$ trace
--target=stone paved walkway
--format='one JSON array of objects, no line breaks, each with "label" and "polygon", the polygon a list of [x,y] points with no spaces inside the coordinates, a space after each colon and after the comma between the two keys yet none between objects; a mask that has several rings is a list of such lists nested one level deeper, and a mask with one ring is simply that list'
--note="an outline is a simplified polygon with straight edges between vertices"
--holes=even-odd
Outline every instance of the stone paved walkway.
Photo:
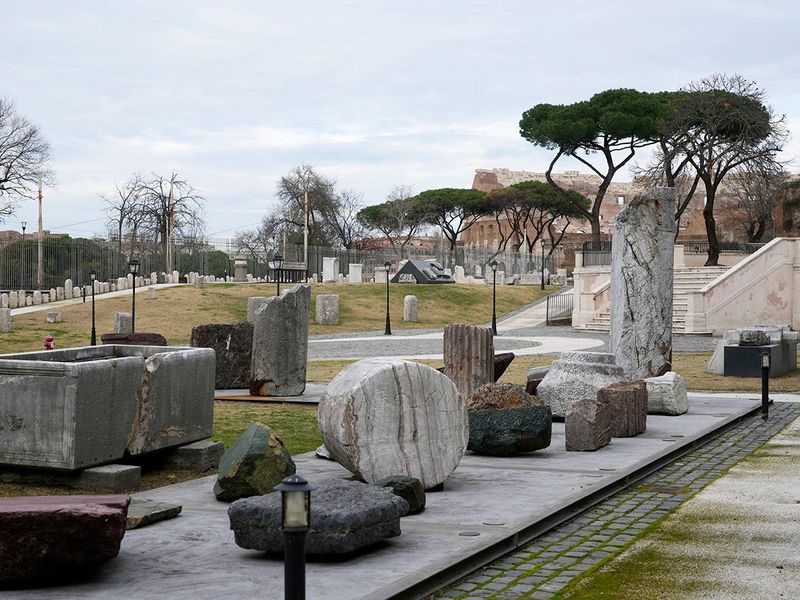
[{"label": "stone paved walkway", "polygon": [[627,548],[635,538],[657,524],[666,516],[743,458],[749,455],[800,415],[800,403],[776,403],[771,407],[769,420],[765,422],[758,416],[747,418],[724,433],[649,476],[632,487],[622,491],[512,553],[430,597],[466,600],[488,598],[508,600],[526,598],[540,599],[551,598],[590,569],[613,558]]}]

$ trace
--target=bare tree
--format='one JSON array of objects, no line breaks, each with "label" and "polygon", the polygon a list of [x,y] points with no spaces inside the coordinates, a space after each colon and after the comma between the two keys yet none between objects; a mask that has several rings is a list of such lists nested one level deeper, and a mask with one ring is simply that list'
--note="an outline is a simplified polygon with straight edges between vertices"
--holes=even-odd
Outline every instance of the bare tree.
[{"label": "bare tree", "polygon": [[320,216],[326,230],[333,234],[335,240],[346,249],[351,249],[357,241],[363,239],[366,230],[358,218],[358,213],[363,205],[363,195],[357,193],[352,190],[343,190],[335,193],[335,202],[329,202],[319,210]]},{"label": "bare tree", "polygon": [[166,252],[170,219],[172,219],[173,233],[177,238],[193,238],[204,228],[205,222],[203,216],[204,198],[174,171],[169,178],[154,173],[143,183],[142,226],[155,240],[165,256]]},{"label": "bare tree", "polygon": [[37,185],[39,177],[48,178],[51,174],[46,166],[50,156],[49,145],[36,126],[32,125],[27,119],[17,113],[13,103],[0,97],[0,223],[6,217],[14,213],[17,200],[21,198],[31,198]]},{"label": "bare tree", "polygon": [[274,216],[268,216],[263,218],[261,223],[257,229],[244,231],[237,234],[234,238],[234,245],[237,251],[249,255],[252,260],[264,262],[270,259],[275,253],[278,246],[278,236],[280,228],[282,224],[280,220]]},{"label": "bare tree", "polygon": [[110,231],[114,231],[117,237],[118,251],[121,255],[123,248],[123,238],[126,231],[132,231],[131,245],[135,244],[136,232],[141,224],[142,212],[142,200],[144,193],[144,183],[140,174],[133,174],[127,182],[121,185],[115,183],[115,191],[111,194],[100,194],[106,206],[107,223]]},{"label": "bare tree", "polygon": [[756,161],[743,165],[730,174],[726,187],[734,202],[729,202],[725,207],[731,222],[743,230],[749,243],[760,243],[765,235],[772,236],[774,232],[776,209],[781,200],[781,196],[790,175],[783,169],[783,165],[770,161]]},{"label": "bare tree", "polygon": [[309,243],[313,245],[331,245],[333,235],[327,230],[324,214],[335,214],[336,197],[334,180],[317,173],[311,165],[303,164],[292,170],[278,181],[276,196],[282,202],[275,215],[279,215],[282,221],[291,227],[296,232],[303,230],[305,222],[305,203],[307,194],[308,205]]},{"label": "bare tree", "polygon": [[358,216],[360,221],[366,228],[380,231],[389,242],[393,249],[400,251],[401,257],[405,257],[405,248],[421,226],[425,224],[428,215],[424,212],[424,208],[416,199],[411,186],[402,185],[393,187],[384,203],[365,207],[359,211]]}]

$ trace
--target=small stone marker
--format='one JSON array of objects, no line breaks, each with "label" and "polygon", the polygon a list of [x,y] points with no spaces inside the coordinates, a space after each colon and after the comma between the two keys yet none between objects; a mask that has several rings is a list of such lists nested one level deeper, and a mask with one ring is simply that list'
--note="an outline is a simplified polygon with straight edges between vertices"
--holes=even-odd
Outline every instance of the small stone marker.
[{"label": "small stone marker", "polygon": [[339,259],[335,257],[323,257],[323,268],[322,283],[336,283],[339,273]]},{"label": "small stone marker", "polygon": [[126,530],[134,529],[152,524],[163,520],[167,520],[178,516],[182,510],[182,505],[178,504],[163,502],[158,502],[153,500],[133,498],[128,509],[126,524]]},{"label": "small stone marker", "polygon": [[348,283],[362,283],[363,279],[363,264],[359,263],[350,263],[348,267]]},{"label": "small stone marker", "polygon": [[316,298],[316,320],[317,324],[326,325],[334,325],[339,323],[339,294],[319,294]]},{"label": "small stone marker", "polygon": [[59,323],[63,322],[63,313],[56,311],[47,311],[46,322],[49,323]]},{"label": "small stone marker", "polygon": [[8,308],[9,306],[9,297],[7,293],[3,293],[1,294],[0,295],[0,308]]},{"label": "small stone marker", "polygon": [[574,402],[588,398],[595,399],[599,390],[623,379],[622,369],[615,364],[614,354],[594,352],[562,352],[559,359],[553,363],[547,373],[537,387],[535,392],[552,408],[554,416],[564,417],[568,406]]},{"label": "small stone marker", "polygon": [[465,451],[468,439],[468,418],[463,398],[451,381],[436,370],[421,364],[390,358],[372,358],[357,362],[343,369],[328,386],[318,405],[318,419],[323,442],[337,462],[370,484],[392,475],[407,475],[421,480],[426,490],[442,484],[457,466]]},{"label": "small stone marker", "polygon": [[33,303],[34,305],[38,305],[42,304],[42,295],[41,291],[37,290],[36,289],[33,293]]},{"label": "small stone marker", "polygon": [[113,333],[131,333],[132,329],[132,317],[131,313],[119,312],[115,314],[115,323]]},{"label": "small stone marker", "polygon": [[[330,479],[313,483],[311,519],[306,545],[306,555],[331,555],[346,554],[376,543],[386,538],[400,536],[400,517],[408,514],[409,506],[405,500],[388,489],[353,481]],[[284,536],[281,524],[281,494],[276,492],[268,495],[243,499],[235,502],[229,508],[230,527],[234,531],[236,544],[243,548],[269,552],[282,552]]]},{"label": "small stone marker", "polygon": [[214,486],[214,492],[218,500],[231,501],[250,496],[268,494],[286,477],[295,473],[296,467],[280,436],[267,426],[259,423],[252,423],[248,428],[223,455],[220,461],[217,481]]},{"label": "small stone marker", "polygon": [[11,308],[0,308],[0,333],[7,333],[12,331]]},{"label": "small stone marker", "polygon": [[156,298],[156,289],[152,286],[148,288],[148,299],[151,300],[155,300]]},{"label": "small stone marker", "polygon": [[647,387],[648,399],[648,414],[679,415],[686,413],[689,407],[688,397],[683,378],[677,373],[671,371],[659,377],[644,379]]},{"label": "small stone marker", "polygon": [[64,295],[65,299],[71,299],[75,297],[73,293],[74,289],[73,281],[70,279],[66,279],[64,285]]},{"label": "small stone marker", "polygon": [[254,322],[256,310],[273,296],[252,296],[247,299],[247,322]]},{"label": "small stone marker", "polygon": [[629,382],[625,381],[615,383],[598,391],[598,402],[606,401],[610,404],[612,421],[611,430],[611,437],[633,437],[645,432],[648,408],[647,386],[643,380]]},{"label": "small stone marker", "polygon": [[418,301],[416,295],[407,295],[404,297],[403,312],[403,320],[406,322],[418,322]]},{"label": "small stone marker", "polygon": [[605,398],[584,398],[569,405],[566,410],[565,423],[565,437],[566,451],[594,451],[608,444],[611,440],[611,407]]},{"label": "small stone marker", "polygon": [[494,352],[492,331],[488,328],[461,324],[453,324],[447,326],[444,331],[443,342],[444,372],[455,384],[457,388],[466,398],[476,389],[483,385],[494,381]]}]

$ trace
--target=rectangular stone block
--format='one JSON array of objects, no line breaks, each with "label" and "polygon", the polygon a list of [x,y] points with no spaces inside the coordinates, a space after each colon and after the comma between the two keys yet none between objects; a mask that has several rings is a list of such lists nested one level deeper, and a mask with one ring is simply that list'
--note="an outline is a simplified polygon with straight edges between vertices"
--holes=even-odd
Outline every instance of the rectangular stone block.
[{"label": "rectangular stone block", "polygon": [[363,264],[359,263],[350,263],[348,269],[349,267],[349,283],[362,283],[363,279]]},{"label": "rectangular stone block", "polygon": [[179,447],[168,457],[167,464],[176,468],[187,469],[199,472],[205,472],[217,468],[220,460],[225,450],[223,441],[202,440]]},{"label": "rectangular stone block", "polygon": [[0,428],[0,464],[74,470],[118,460],[128,453],[139,454],[208,438],[212,432],[214,353],[209,349],[151,347],[147,346],[95,346],[91,347],[4,355],[0,356],[0,424],[9,424]]},{"label": "rectangular stone block", "polygon": [[6,333],[11,332],[12,328],[11,312],[11,308],[0,308],[0,333]]},{"label": "rectangular stone block", "polygon": [[611,415],[611,437],[632,437],[645,432],[648,410],[648,401],[647,386],[643,380],[630,382],[626,381],[615,383],[598,391],[598,401],[605,401],[610,405]]},{"label": "rectangular stone block", "polygon": [[248,388],[250,384],[250,378],[253,342],[253,323],[236,323],[232,324],[211,324],[195,326],[191,331],[191,347],[212,348],[216,354],[215,383],[216,389],[237,389]]},{"label": "rectangular stone block", "polygon": [[323,272],[322,283],[336,283],[339,273],[339,259],[335,257],[323,257]]},{"label": "rectangular stone block", "polygon": [[46,322],[49,323],[59,323],[63,322],[63,313],[55,311],[50,311],[47,313]]}]

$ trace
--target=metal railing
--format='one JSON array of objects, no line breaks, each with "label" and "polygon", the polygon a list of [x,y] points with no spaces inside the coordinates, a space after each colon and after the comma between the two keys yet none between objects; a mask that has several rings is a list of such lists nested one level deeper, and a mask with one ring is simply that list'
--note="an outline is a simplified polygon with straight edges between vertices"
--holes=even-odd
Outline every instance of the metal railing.
[{"label": "metal railing", "polygon": [[[754,253],[767,243],[752,243],[730,242],[719,242],[720,254],[744,254],[748,255]],[[681,242],[685,254],[695,254],[704,255],[708,253],[709,244],[708,241],[685,241]]]},{"label": "metal railing", "polygon": [[574,297],[572,293],[555,293],[547,296],[546,301],[546,325],[571,324],[572,315],[574,306]]},{"label": "metal railing", "polygon": [[584,242],[582,245],[582,267],[599,266],[606,266],[611,264],[612,248],[612,242],[610,240],[598,242]]}]

